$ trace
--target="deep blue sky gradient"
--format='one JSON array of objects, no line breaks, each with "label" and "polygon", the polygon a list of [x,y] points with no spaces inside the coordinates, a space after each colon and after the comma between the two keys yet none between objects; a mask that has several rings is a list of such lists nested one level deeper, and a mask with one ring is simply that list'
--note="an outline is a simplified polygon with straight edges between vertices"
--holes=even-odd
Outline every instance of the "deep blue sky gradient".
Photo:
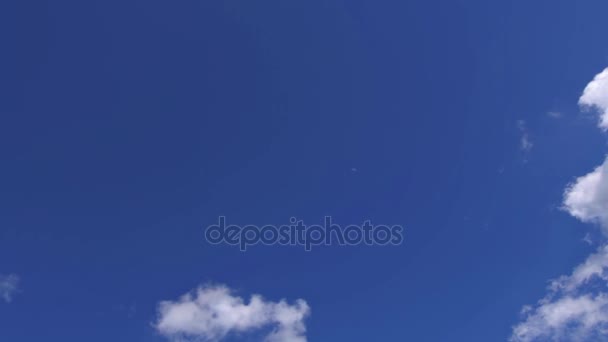
[{"label": "deep blue sky gradient", "polygon": [[[334,1],[142,1],[52,1],[10,0],[0,3],[0,273],[17,273],[22,279],[21,291],[13,303],[0,305],[0,341],[160,341],[151,326],[159,300],[172,299],[204,282],[224,283],[247,295],[258,292],[273,300],[305,298],[314,310],[308,322],[309,341],[501,341],[507,338],[522,306],[543,297],[547,280],[567,272],[593,248],[580,242],[587,229],[558,209],[565,185],[600,162],[606,146],[592,118],[578,113],[577,98],[588,81],[608,64],[606,1]],[[405,243],[398,247],[321,247],[308,253],[299,248],[254,246],[245,254],[230,246],[210,246],[203,240],[203,228],[216,221],[219,214],[236,224],[284,224],[292,215],[313,224],[330,215],[343,225],[370,219],[374,222],[405,226]],[[520,151],[517,121],[525,119],[534,147],[529,153]],[[547,117],[548,110],[564,113],[561,119]]]}]

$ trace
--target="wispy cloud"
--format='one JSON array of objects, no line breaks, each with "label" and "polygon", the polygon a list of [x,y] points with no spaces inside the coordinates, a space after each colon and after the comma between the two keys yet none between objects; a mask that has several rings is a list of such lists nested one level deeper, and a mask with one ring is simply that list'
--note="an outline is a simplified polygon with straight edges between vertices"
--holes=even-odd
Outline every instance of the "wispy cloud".
[{"label": "wispy cloud", "polygon": [[[554,341],[592,341],[605,340],[608,336],[608,292],[602,291],[608,284],[608,247],[606,243],[590,256],[569,275],[561,277],[551,282],[547,295],[533,307],[527,306],[522,310],[523,320],[513,328],[511,342]],[[578,178],[565,189],[563,209],[583,222],[594,223],[600,226],[605,237],[608,237],[608,158],[602,164],[586,175]],[[581,105],[597,109],[601,116],[599,125],[603,130],[608,130],[608,68],[595,77],[585,90],[579,101]]]},{"label": "wispy cloud", "polygon": [[520,149],[525,152],[529,152],[533,147],[534,145],[531,141],[526,122],[523,120],[518,120],[517,125],[519,130],[521,134],[520,143]]},{"label": "wispy cloud", "polygon": [[162,301],[158,307],[158,318],[154,325],[158,332],[172,341],[220,341],[236,333],[252,333],[265,328],[273,329],[270,333],[265,336],[264,341],[269,342],[306,342],[306,329],[304,321],[311,311],[305,301],[299,299],[292,305],[283,300],[277,302],[267,301],[258,295],[253,295],[247,304],[243,298],[234,295],[232,291],[225,286],[203,286],[183,296],[176,301]]},{"label": "wispy cloud", "polygon": [[13,297],[17,292],[20,279],[17,275],[12,274],[5,276],[0,275],[0,296],[5,302],[9,303],[12,301]]},{"label": "wispy cloud", "polygon": [[551,282],[548,295],[539,301],[535,308],[527,306],[522,310],[525,320],[514,327],[511,341],[524,342],[553,340],[566,341],[597,341],[597,336],[604,336],[608,330],[608,294],[597,289],[605,286],[608,278],[604,271],[608,264],[608,247],[604,246],[590,256],[569,275],[561,277]]},{"label": "wispy cloud", "polygon": [[562,117],[564,115],[560,112],[556,111],[549,111],[548,113],[547,111],[547,116],[554,119],[558,119]]}]

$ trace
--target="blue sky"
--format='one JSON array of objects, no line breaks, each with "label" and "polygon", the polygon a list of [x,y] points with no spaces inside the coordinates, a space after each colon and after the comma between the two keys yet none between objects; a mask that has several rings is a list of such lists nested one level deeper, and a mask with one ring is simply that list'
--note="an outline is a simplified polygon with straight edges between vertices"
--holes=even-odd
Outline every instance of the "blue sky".
[{"label": "blue sky", "polygon": [[[607,2],[601,1],[303,1],[51,1],[6,1],[0,4],[0,341],[169,341],[196,325],[190,340],[299,342],[309,341],[479,341],[607,340],[608,310],[603,294],[608,202],[606,135],[598,119],[608,107],[606,80],[589,83],[608,66],[608,46],[605,42]],[[403,245],[396,246],[322,246],[308,253],[299,247],[255,246],[244,253],[232,246],[207,244],[203,230],[221,215],[238,225],[286,224],[292,216],[313,224],[330,215],[343,226],[366,221],[405,226]],[[186,304],[199,303],[196,311],[215,306],[213,297],[229,304],[225,322],[184,320],[170,316]],[[549,315],[564,305],[573,310],[563,318]],[[250,296],[260,294],[258,305]]]}]

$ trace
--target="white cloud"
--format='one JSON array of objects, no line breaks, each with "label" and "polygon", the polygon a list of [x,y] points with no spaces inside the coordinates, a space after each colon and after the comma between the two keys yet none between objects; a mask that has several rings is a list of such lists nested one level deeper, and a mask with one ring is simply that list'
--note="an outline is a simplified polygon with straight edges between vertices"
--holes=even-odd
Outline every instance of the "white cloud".
[{"label": "white cloud", "polygon": [[564,208],[573,216],[584,222],[595,223],[601,225],[607,236],[608,234],[608,158],[604,163],[588,174],[579,178],[565,190]]},{"label": "white cloud", "polygon": [[511,338],[511,342],[552,341],[580,341],[597,337],[608,329],[608,296],[604,294],[595,295],[585,294],[576,297],[566,296],[540,306],[535,310],[528,314],[525,322],[515,327]]},{"label": "white cloud", "polygon": [[10,274],[12,275],[4,276],[0,275],[0,297],[7,303],[11,302],[18,289],[19,279],[18,275]]},{"label": "white cloud", "polygon": [[608,68],[602,72],[595,76],[594,80],[588,84],[579,100],[579,104],[582,106],[592,108],[598,110],[600,114],[600,119],[599,126],[604,130],[608,130]]},{"label": "white cloud", "polygon": [[276,302],[267,301],[258,295],[252,296],[248,304],[242,298],[234,295],[226,286],[209,286],[200,288],[183,296],[178,301],[165,301],[160,303],[158,309],[158,318],[154,325],[158,332],[172,341],[219,341],[234,333],[241,333],[254,332],[266,328],[273,330],[263,339],[268,342],[306,342],[304,319],[311,313],[306,301],[298,300],[292,306],[283,300]]},{"label": "white cloud", "polygon": [[604,246],[580,265],[568,276],[563,276],[551,282],[548,295],[539,302],[536,307],[525,306],[521,313],[525,316],[523,322],[515,326],[511,338],[511,342],[526,342],[552,340],[563,341],[582,341],[593,338],[608,331],[608,294],[600,292],[594,295],[593,285],[599,282],[604,288],[608,280],[608,276],[605,272],[608,268],[608,246]]},{"label": "white cloud", "polygon": [[[551,282],[548,295],[539,301],[536,306],[525,306],[522,311],[523,317],[522,322],[513,327],[511,342],[556,341],[595,341],[608,339],[608,293],[600,290],[608,287],[608,243],[590,256],[569,275],[561,277]],[[579,178],[565,189],[563,208],[574,217],[584,222],[598,224],[602,229],[604,236],[608,238],[608,157],[605,162],[586,175]],[[590,82],[579,101],[581,105],[595,108],[601,111],[600,127],[608,131],[608,68]]]},{"label": "white cloud", "polygon": [[563,276],[551,282],[550,288],[552,292],[564,291],[562,292],[572,293],[581,287],[589,283],[592,279],[597,278],[608,282],[608,275],[603,272],[608,266],[608,246],[603,246],[596,253],[589,256],[585,262],[575,268],[570,276]]},{"label": "white cloud", "polygon": [[[608,293],[596,291],[598,283],[600,288],[605,288],[608,284],[608,245],[604,245],[595,253],[590,256],[569,275],[560,277],[550,283],[548,295],[537,303],[535,307],[526,306],[522,312],[524,316],[523,321],[514,327],[511,342],[556,341],[596,341],[599,336],[608,337]],[[595,222],[607,226],[606,216],[601,216],[600,203],[605,203],[597,199],[595,192],[590,190],[598,187],[597,178],[588,175],[580,178],[566,191],[565,202],[566,209],[574,216],[586,222]],[[596,174],[597,170],[589,175]]]}]

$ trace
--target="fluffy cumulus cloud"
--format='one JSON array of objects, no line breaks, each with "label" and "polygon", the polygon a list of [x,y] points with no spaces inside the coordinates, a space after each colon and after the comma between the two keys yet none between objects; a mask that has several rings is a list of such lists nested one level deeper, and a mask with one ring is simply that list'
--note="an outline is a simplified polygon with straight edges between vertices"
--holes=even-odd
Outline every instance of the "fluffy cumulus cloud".
[{"label": "fluffy cumulus cloud", "polygon": [[[540,300],[534,307],[526,306],[522,311],[523,321],[515,326],[510,340],[514,342],[553,341],[589,341],[608,340],[608,294],[605,290],[608,285],[608,244],[605,244],[590,256],[569,275],[561,277],[551,282],[547,296]],[[599,225],[605,237],[608,237],[608,158],[603,164],[597,167],[591,172],[575,180],[565,191],[563,207],[568,213],[582,221]],[[608,68],[595,77],[593,81],[589,83],[579,101],[580,105],[592,107],[600,112],[600,127],[608,131]]]},{"label": "fluffy cumulus cloud", "polygon": [[593,81],[588,84],[579,100],[580,105],[594,109],[599,111],[600,117],[600,121],[599,126],[604,130],[608,130],[608,68],[595,77]]},{"label": "fluffy cumulus cloud", "polygon": [[[588,174],[579,178],[566,190],[565,194],[564,207],[570,214],[584,222],[597,223],[602,226],[604,232],[608,234],[608,158],[604,163]],[[606,96],[608,99],[608,92]]]},{"label": "fluffy cumulus cloud", "polygon": [[5,276],[0,275],[0,298],[8,303],[11,302],[18,289],[19,281],[19,276],[12,274],[11,275]]},{"label": "fluffy cumulus cloud", "polygon": [[234,295],[230,289],[224,286],[205,286],[191,292],[174,301],[165,301],[160,303],[158,307],[158,318],[154,325],[158,332],[172,341],[220,341],[233,334],[252,333],[262,331],[270,331],[263,340],[267,342],[306,342],[306,329],[304,321],[311,311],[305,301],[299,299],[294,304],[290,304],[283,300],[277,302],[267,301],[258,295],[252,296],[248,303],[242,298]]}]

